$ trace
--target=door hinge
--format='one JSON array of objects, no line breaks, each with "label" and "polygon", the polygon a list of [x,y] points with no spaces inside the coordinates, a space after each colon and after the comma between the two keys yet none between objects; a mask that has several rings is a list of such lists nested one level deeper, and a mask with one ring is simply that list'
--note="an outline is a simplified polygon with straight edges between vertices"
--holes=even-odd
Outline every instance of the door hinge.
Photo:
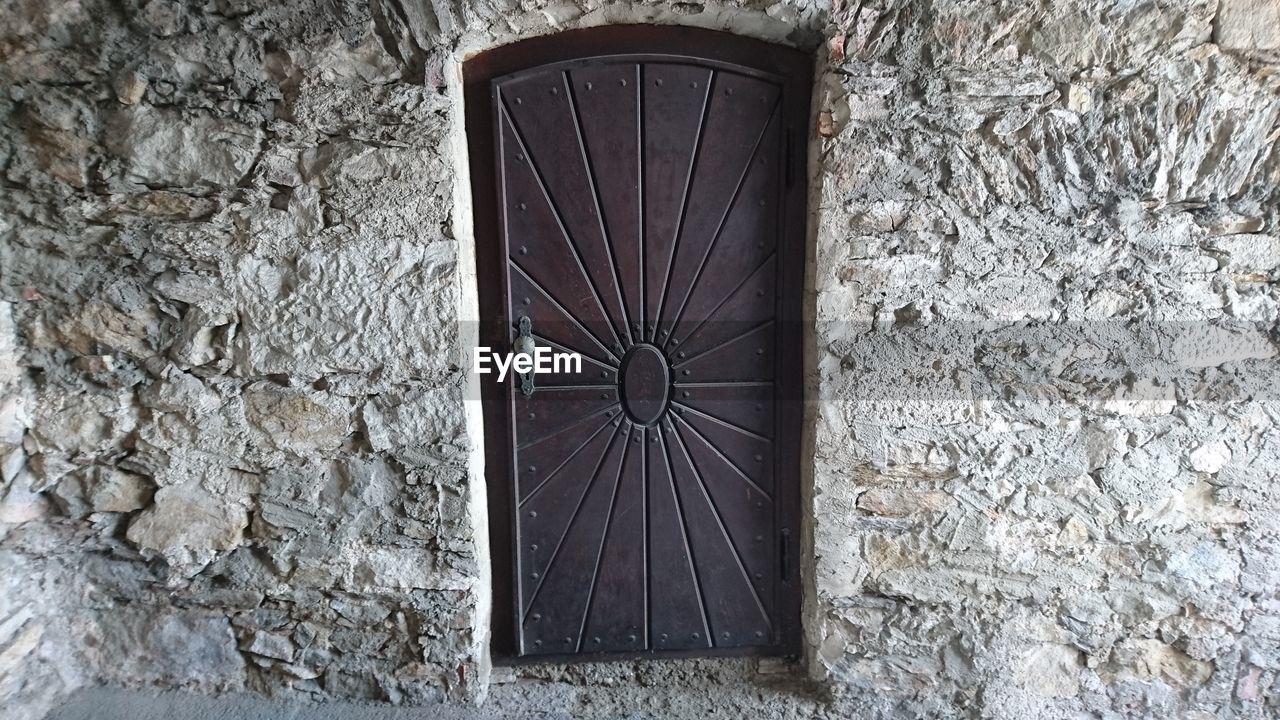
[{"label": "door hinge", "polygon": [[781,529],[779,537],[779,563],[781,579],[784,582],[789,580],[790,570],[790,541],[791,533],[789,529]]}]

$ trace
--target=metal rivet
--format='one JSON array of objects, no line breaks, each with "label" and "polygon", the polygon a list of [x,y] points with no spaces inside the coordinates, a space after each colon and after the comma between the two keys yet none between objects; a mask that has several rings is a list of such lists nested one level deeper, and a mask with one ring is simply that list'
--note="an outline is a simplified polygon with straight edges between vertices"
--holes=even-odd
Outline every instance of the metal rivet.
[{"label": "metal rivet", "polygon": [[530,549],[533,553],[537,551],[539,546],[536,544],[531,544]]},{"label": "metal rivet", "polygon": [[572,639],[566,636],[563,640],[564,644],[568,644],[572,643]]},{"label": "metal rivet", "polygon": [[763,542],[764,538],[762,535],[759,535],[755,536],[754,541],[758,543]]},{"label": "metal rivet", "polygon": [[655,85],[660,87],[663,83],[663,79],[661,78],[656,78],[655,81]]},{"label": "metal rivet", "polygon": [[758,355],[762,355],[764,353],[764,349],[762,348],[757,348],[756,350],[756,354]]},{"label": "metal rivet", "polygon": [[758,298],[759,297],[763,297],[765,294],[764,290],[758,290],[756,294]]},{"label": "metal rivet", "polygon": [[686,369],[682,370],[682,375],[688,376],[689,374],[690,376],[690,370]]},{"label": "metal rivet", "polygon": [[766,200],[762,199],[761,198],[758,202],[758,206],[762,207],[766,205]]},{"label": "metal rivet", "polygon": [[765,634],[761,631],[756,631],[755,633],[755,637],[758,638],[763,638]]},{"label": "metal rivet", "polygon": [[550,93],[553,95],[558,95],[558,88],[554,87],[550,89]]},{"label": "metal rivet", "polygon": [[620,424],[620,418],[616,418],[615,420],[614,418],[613,425],[615,426],[619,426]]},{"label": "metal rivet", "polygon": [[656,443],[658,441],[658,437],[655,435],[650,438],[650,442],[652,443]]},{"label": "metal rivet", "polygon": [[[523,202],[519,204],[519,209],[524,212],[527,208],[527,204]],[[517,156],[521,157],[522,160],[522,156]]]},{"label": "metal rivet", "polygon": [[683,391],[682,396],[686,398],[690,397],[692,394],[688,391]]},{"label": "metal rivet", "polygon": [[535,580],[539,578],[539,573],[535,572],[531,574],[531,579],[535,579]]},{"label": "metal rivet", "polygon": [[603,378],[607,378],[608,374],[607,371],[601,371],[600,373],[600,377]]},{"label": "metal rivet", "polygon": [[522,104],[522,99],[518,97],[516,99],[515,97],[515,102],[517,105]]},{"label": "metal rivet", "polygon": [[727,640],[731,637],[731,633],[726,631],[722,633],[722,638]]},{"label": "metal rivet", "polygon": [[673,345],[678,345],[680,341],[679,339],[673,338],[672,338],[670,342]]},{"label": "metal rivet", "polygon": [[620,85],[625,87],[627,84],[627,80],[622,78],[619,82]]},{"label": "metal rivet", "polygon": [[761,462],[763,460],[763,456],[759,454],[758,454],[754,456],[754,460],[757,462]]},{"label": "metal rivet", "polygon": [[523,298],[522,303],[525,305],[530,305],[531,303],[531,299],[527,297]]},{"label": "metal rivet", "polygon": [[534,420],[532,419],[536,419],[536,413],[529,413],[529,419]]},{"label": "metal rivet", "polygon": [[628,638],[628,642],[633,643],[637,641],[637,636],[635,635],[629,635]]},{"label": "metal rivet", "polygon": [[686,355],[683,351],[677,353],[677,357],[682,359],[686,357]]},{"label": "metal rivet", "polygon": [[692,633],[691,637],[694,639],[700,639],[700,633],[694,632],[696,633]]},{"label": "metal rivet", "polygon": [[523,154],[517,154],[516,156],[516,160],[519,161],[524,161],[524,159],[525,159]]},{"label": "metal rivet", "polygon": [[668,640],[668,634],[664,633],[660,635],[660,640],[664,642]]},{"label": "metal rivet", "polygon": [[608,399],[608,397],[609,397],[607,393],[602,393],[600,397],[602,398],[600,399]]},{"label": "metal rivet", "polygon": [[521,255],[524,255],[528,253],[528,249],[527,246],[526,246],[521,245],[518,251]]},{"label": "metal rivet", "polygon": [[585,89],[589,90],[589,91],[593,89],[593,84],[590,82],[586,82],[585,85]]},{"label": "metal rivet", "polygon": [[763,578],[763,574],[759,572],[755,572],[754,575],[756,579],[761,579]]},{"label": "metal rivet", "polygon": [[595,644],[600,644],[602,639],[598,637],[594,637],[592,641]]},{"label": "metal rivet", "polygon": [[765,506],[763,502],[757,502],[756,507],[757,509],[761,509]]},{"label": "metal rivet", "polygon": [[668,330],[664,330],[660,333],[663,337],[667,337],[669,335],[669,331]]},{"label": "metal rivet", "polygon": [[530,511],[529,513],[529,517],[532,518],[536,518],[537,516],[537,512],[535,511]]},{"label": "metal rivet", "polygon": [[690,88],[695,88],[695,90],[698,86],[698,84],[695,80],[694,82],[690,82]]},{"label": "metal rivet", "polygon": [[634,435],[632,438],[632,443],[636,443],[640,442],[640,438],[641,439],[639,435]]},{"label": "metal rivet", "polygon": [[531,465],[526,469],[531,473],[536,472],[536,466],[532,465]]},{"label": "metal rivet", "polygon": [[733,90],[732,88],[725,88],[724,94],[728,95],[732,95],[734,91]]},{"label": "metal rivet", "polygon": [[540,613],[536,613],[531,616],[531,619],[535,622],[536,622],[540,621],[542,617]]},{"label": "metal rivet", "polygon": [[542,641],[540,640],[534,640],[534,645],[538,647],[542,646]]},{"label": "metal rivet", "polygon": [[638,331],[640,330],[640,323],[633,323],[632,325],[632,329]]}]

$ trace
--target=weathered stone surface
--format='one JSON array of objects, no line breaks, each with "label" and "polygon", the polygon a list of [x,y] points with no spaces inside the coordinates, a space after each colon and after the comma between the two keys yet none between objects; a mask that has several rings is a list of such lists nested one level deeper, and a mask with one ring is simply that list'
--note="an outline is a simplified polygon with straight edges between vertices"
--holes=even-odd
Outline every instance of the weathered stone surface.
[{"label": "weathered stone surface", "polygon": [[[809,625],[816,674],[848,687],[873,688],[894,697],[892,715],[926,714],[938,691],[981,694],[979,715],[1008,718],[1217,714],[1238,693],[1233,674],[1260,665],[1241,656],[1252,574],[1275,556],[1258,535],[1222,543],[1219,529],[1268,519],[1280,501],[1262,476],[1239,465],[1275,455],[1270,383],[1277,379],[1275,265],[1277,114],[1273,58],[1255,47],[1271,26],[1248,24],[1246,2],[1108,6],[1117,24],[1101,29],[1091,3],[1065,1],[1027,12],[967,5],[857,7],[832,14],[844,40],[833,64],[842,74],[822,94],[821,200],[816,243],[814,539],[818,621]],[[923,516],[908,500],[938,491],[938,510]],[[1211,623],[1181,622],[1183,612],[1213,614]],[[1235,700],[1257,715],[1269,712],[1256,700]]]},{"label": "weathered stone surface", "polygon": [[258,631],[252,634],[252,638],[246,643],[242,645],[241,649],[249,653],[286,662],[291,662],[295,656],[296,650],[292,641],[286,635]]},{"label": "weathered stone surface", "polygon": [[128,396],[120,395],[115,396],[92,393],[67,393],[54,391],[40,396],[33,421],[34,430],[27,437],[28,446],[33,453],[65,453],[70,455],[89,456],[109,450],[117,446],[135,427],[136,417]]},{"label": "weathered stone surface", "polygon": [[922,514],[942,510],[950,503],[950,498],[942,491],[917,491],[892,488],[874,488],[859,496],[857,504],[857,508],[875,515],[894,517],[904,517],[918,513]]},{"label": "weathered stone surface", "polygon": [[456,585],[436,576],[433,569],[434,559],[429,552],[408,548],[372,548],[364,553],[352,569],[346,585],[354,590],[366,592],[376,589],[449,589]]},{"label": "weathered stone surface", "polygon": [[150,503],[155,489],[145,477],[115,469],[101,470],[91,484],[92,488],[88,499],[95,512],[129,512],[146,507]]},{"label": "weathered stone surface", "polygon": [[[454,302],[453,249],[444,243],[401,244],[378,233],[377,248],[367,244],[303,254],[282,265],[272,259],[249,257],[240,266],[238,284],[244,303],[235,347],[237,370],[246,375],[285,373],[314,378],[328,373],[377,374],[396,381],[411,376],[439,377],[457,359],[440,350],[455,344],[448,313]],[[352,217],[366,217],[367,213],[357,212]]]},{"label": "weathered stone surface", "polygon": [[1230,449],[1225,442],[1220,440],[1204,444],[1192,451],[1189,458],[1192,468],[1198,471],[1208,473],[1217,473],[1231,460],[1232,454]]},{"label": "weathered stone surface", "polygon": [[1191,658],[1181,651],[1155,639],[1141,639],[1125,642],[1113,651],[1113,679],[1134,678],[1145,681],[1159,680],[1177,687],[1203,685],[1209,680],[1213,672],[1213,664]]},{"label": "weathered stone surface", "polygon": [[336,450],[349,433],[350,413],[342,399],[314,393],[290,391],[264,382],[260,386],[246,389],[244,396],[244,408],[246,423],[255,430],[262,441],[280,450],[290,452],[302,457]]},{"label": "weathered stone surface", "polygon": [[107,148],[124,162],[126,179],[146,186],[192,188],[202,186],[234,186],[244,177],[257,158],[262,134],[259,130],[239,122],[198,115],[183,117],[173,111],[141,106],[135,109],[117,111],[109,121]]},{"label": "weathered stone surface", "polygon": [[172,687],[198,688],[211,691],[235,689],[243,686],[245,660],[237,649],[231,626],[226,617],[214,617],[191,612],[173,612],[149,613],[133,608],[103,618],[89,629],[83,651],[98,669],[100,675],[115,682],[141,682]]},{"label": "weathered stone surface", "polygon": [[1080,690],[1081,651],[1074,647],[1057,644],[1042,644],[1027,654],[1022,673],[1023,681],[1032,692],[1049,697],[1064,698],[1076,696]]},{"label": "weathered stone surface", "polygon": [[1276,56],[1280,56],[1280,3],[1275,0],[1221,0],[1215,24],[1214,41],[1228,49],[1257,52],[1270,51]]},{"label": "weathered stone surface", "polygon": [[164,556],[167,561],[179,568],[197,570],[212,559],[217,552],[237,547],[243,538],[243,532],[247,524],[247,515],[244,509],[195,484],[164,487],[155,493],[155,503],[130,523],[127,535],[128,539],[143,549],[153,551]]},{"label": "weathered stone surface", "polygon": [[410,702],[479,697],[485,690],[486,587],[481,490],[462,377],[470,276],[457,61],[499,43],[562,29],[636,21],[710,26],[819,52],[813,137],[813,325],[808,343],[812,555],[805,565],[809,670],[834,702],[787,704],[750,671],[726,700],[723,662],[520,669],[514,676],[556,680],[555,691],[520,705],[526,682],[501,685],[511,714],[564,713],[566,706],[608,717],[635,714],[641,688],[684,687],[684,695],[656,698],[652,714],[867,717],[1267,717],[1274,714],[1280,581],[1280,436],[1276,418],[1280,80],[1273,1],[981,3],[598,3],[386,2],[192,4],[85,1],[7,4],[0,27],[0,169],[0,455],[2,462],[0,648],[14,648],[0,691],[36,718],[54,695],[83,682],[283,691]]},{"label": "weathered stone surface", "polygon": [[1242,273],[1257,273],[1268,275],[1280,271],[1280,236],[1249,234],[1238,234],[1214,239],[1214,246],[1226,254],[1230,269]]}]

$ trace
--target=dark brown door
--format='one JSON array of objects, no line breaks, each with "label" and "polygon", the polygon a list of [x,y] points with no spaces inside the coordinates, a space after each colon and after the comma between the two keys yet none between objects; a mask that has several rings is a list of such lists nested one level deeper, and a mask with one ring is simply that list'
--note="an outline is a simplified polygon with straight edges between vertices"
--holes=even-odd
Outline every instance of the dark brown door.
[{"label": "dark brown door", "polygon": [[667,28],[618,27],[562,34],[491,51],[466,67],[484,341],[506,351],[524,334],[537,346],[582,355],[582,371],[535,374],[531,380],[483,378],[495,566],[497,652],[509,656],[790,653],[798,641],[799,315],[804,243],[803,145],[809,99],[808,60],[799,52],[714,32]]}]

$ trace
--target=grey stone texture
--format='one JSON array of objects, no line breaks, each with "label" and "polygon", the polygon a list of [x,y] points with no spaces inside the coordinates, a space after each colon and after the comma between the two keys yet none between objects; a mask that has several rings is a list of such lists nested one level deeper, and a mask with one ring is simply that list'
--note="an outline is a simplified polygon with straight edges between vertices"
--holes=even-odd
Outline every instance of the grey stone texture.
[{"label": "grey stone texture", "polygon": [[[76,688],[98,684],[413,704],[492,702],[496,712],[616,716],[1265,718],[1280,715],[1280,330],[1280,4],[1275,0],[744,2],[629,3],[460,0],[0,0],[0,701],[15,718],[37,718]],[[709,661],[489,670],[485,488],[466,357],[475,303],[458,66],[471,53],[534,34],[624,22],[678,23],[726,30],[813,50],[815,63],[805,489],[808,524],[803,670],[771,662]]]}]

